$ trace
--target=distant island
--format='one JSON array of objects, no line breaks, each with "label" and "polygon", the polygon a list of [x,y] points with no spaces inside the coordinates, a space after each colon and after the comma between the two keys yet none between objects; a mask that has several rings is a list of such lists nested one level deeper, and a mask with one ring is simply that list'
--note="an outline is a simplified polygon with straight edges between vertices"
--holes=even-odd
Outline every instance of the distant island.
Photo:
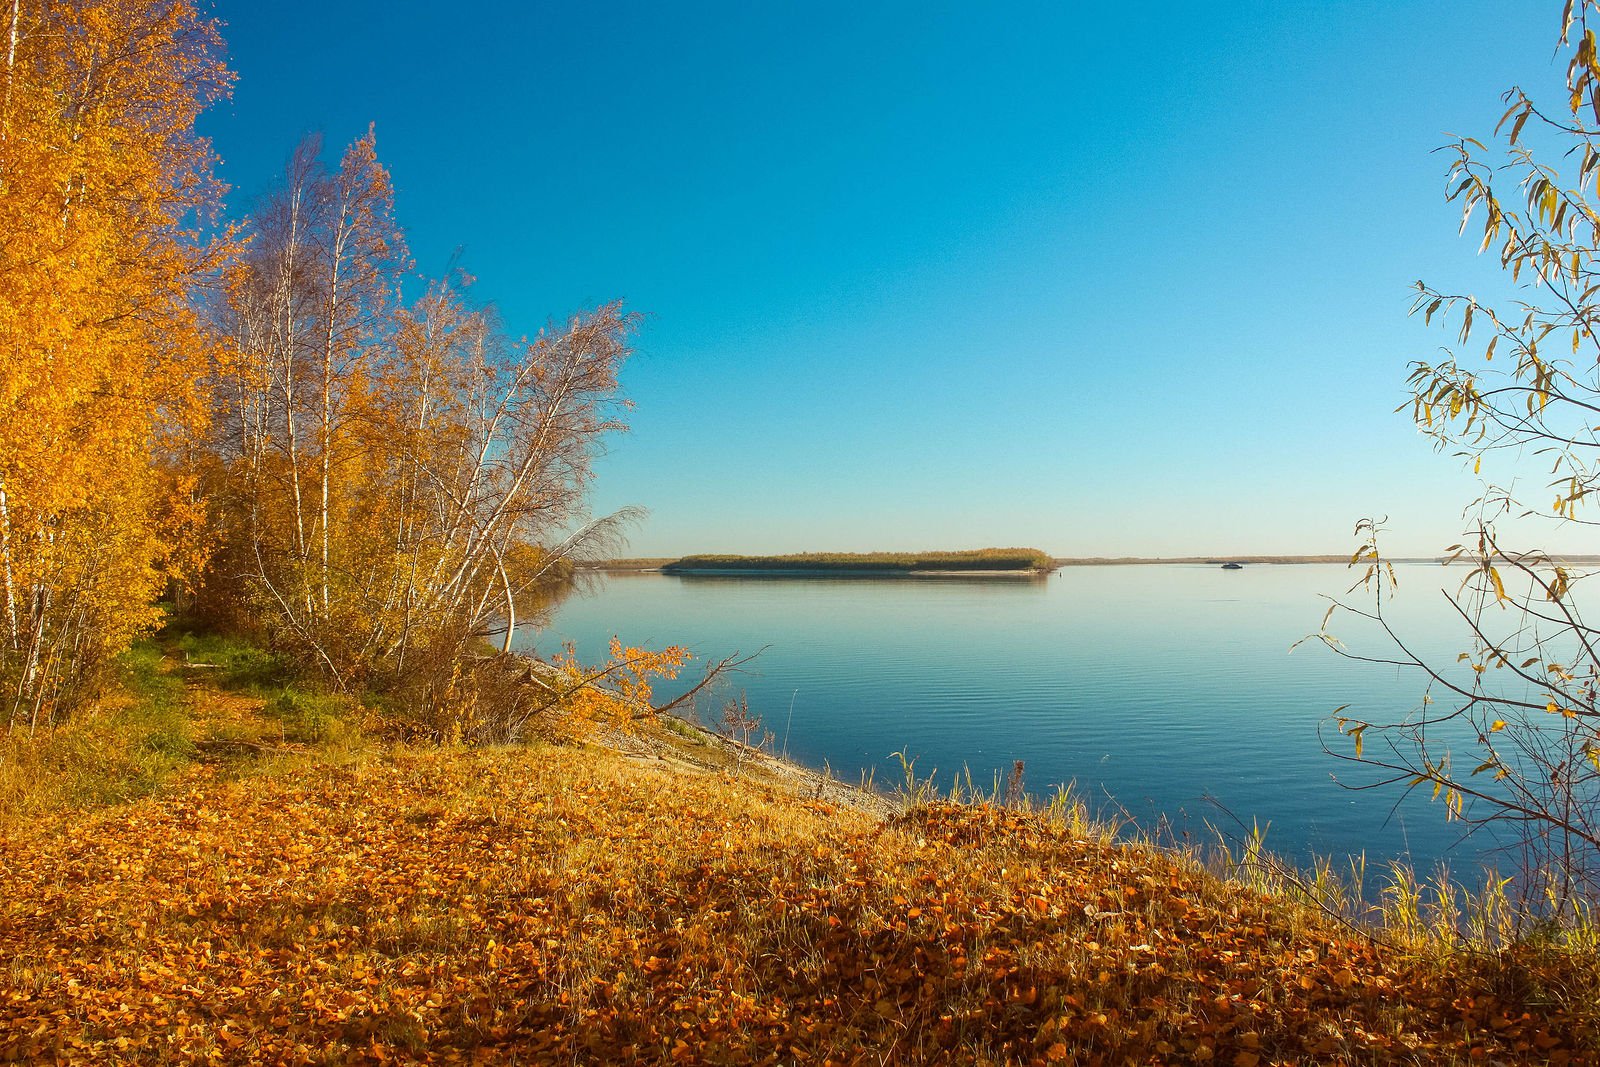
[{"label": "distant island", "polygon": [[952,572],[972,573],[1043,574],[1055,570],[1056,560],[1042,551],[1030,548],[987,548],[977,550],[910,553],[811,553],[771,556],[715,555],[691,555],[660,565],[659,570],[669,574],[738,574],[901,575]]},{"label": "distant island", "polygon": [[[1202,564],[1215,565],[1233,562],[1244,564],[1280,564],[1351,563],[1350,553],[1339,554],[1297,555],[1224,555],[1168,557],[1090,557],[1058,558],[1054,561],[1058,567],[1148,564]],[[1436,562],[1434,559],[1397,559],[1393,562]]]},{"label": "distant island", "polygon": [[[1150,557],[1054,557],[1033,548],[991,548],[969,551],[910,553],[811,553],[771,556],[750,556],[722,554],[615,559],[579,564],[579,569],[613,572],[659,572],[671,574],[763,574],[876,575],[948,573],[1043,574],[1065,567],[1183,564],[1215,566],[1228,563],[1278,565],[1299,564],[1351,564],[1349,554]],[[1568,565],[1600,565],[1600,555],[1572,555],[1557,560]],[[1447,563],[1444,557],[1392,557],[1394,563]]]}]

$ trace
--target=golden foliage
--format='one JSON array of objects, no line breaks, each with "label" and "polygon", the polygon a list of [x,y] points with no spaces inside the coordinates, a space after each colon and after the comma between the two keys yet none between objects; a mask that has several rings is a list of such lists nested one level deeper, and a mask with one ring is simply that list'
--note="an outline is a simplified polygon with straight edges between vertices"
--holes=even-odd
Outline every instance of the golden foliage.
[{"label": "golden foliage", "polygon": [[0,504],[0,712],[10,724],[47,722],[91,687],[97,669],[155,619],[151,601],[167,576],[180,575],[196,564],[191,486],[155,459],[165,438],[199,418],[194,361],[205,350],[188,303],[187,284],[208,262],[195,215],[216,202],[209,146],[193,132],[195,117],[228,86],[215,29],[186,2],[115,0],[51,3],[28,0],[0,14]]},{"label": "golden foliage", "polygon": [[585,722],[624,728],[653,714],[652,687],[654,678],[673,680],[690,657],[687,648],[672,646],[658,652],[636,647],[625,647],[615,635],[610,641],[610,660],[595,668],[579,662],[574,646],[569,644],[551,661],[561,680],[559,703],[568,713]]},{"label": "golden foliage", "polygon": [[494,634],[508,652],[511,634],[587,543],[602,544],[614,521],[586,522],[583,507],[591,456],[601,436],[622,428],[616,378],[635,321],[616,304],[574,316],[529,341],[513,342],[499,332],[491,310],[468,306],[460,277],[433,286],[409,306],[399,300],[398,280],[406,255],[392,216],[390,183],[370,132],[350,146],[336,171],[324,170],[314,139],[295,151],[280,187],[260,204],[245,226],[250,249],[230,267],[215,323],[231,354],[216,375],[204,488],[220,547],[201,604],[213,618],[254,631],[322,671],[339,688],[379,684],[439,721],[449,717],[466,681],[462,658],[474,643]]},{"label": "golden foliage", "polygon": [[[100,668],[159,617],[153,604],[165,583],[201,578],[198,602],[212,618],[262,635],[320,669],[339,690],[377,683],[437,717],[462,694],[464,654],[493,634],[507,651],[516,625],[541,609],[576,554],[606,544],[622,518],[589,520],[582,508],[598,439],[621,426],[616,376],[635,320],[613,304],[516,343],[499,334],[491,310],[467,306],[459,277],[404,305],[397,281],[410,265],[393,213],[391,184],[369,129],[328,169],[313,138],[294,152],[281,183],[226,240],[203,241],[200,228],[219,198],[208,144],[194,133],[195,116],[228,88],[216,29],[186,0],[89,0],[60,4],[14,0],[0,16],[0,567],[0,689],[6,723],[41,724],[94,690]],[[202,328],[193,305],[204,294],[209,321]]]}]

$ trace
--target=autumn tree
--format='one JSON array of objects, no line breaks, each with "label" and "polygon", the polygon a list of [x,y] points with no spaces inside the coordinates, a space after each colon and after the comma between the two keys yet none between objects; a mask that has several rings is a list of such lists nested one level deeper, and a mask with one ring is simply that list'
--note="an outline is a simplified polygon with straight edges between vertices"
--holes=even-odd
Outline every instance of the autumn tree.
[{"label": "autumn tree", "polygon": [[353,499],[348,490],[364,480],[362,435],[370,425],[369,392],[392,323],[390,313],[406,251],[393,221],[389,176],[377,162],[371,131],[348,148],[336,173],[327,173],[320,160],[320,139],[310,137],[292,155],[281,183],[260,205],[248,228],[245,252],[226,269],[218,320],[227,344],[211,385],[215,408],[211,440],[216,467],[205,485],[223,554],[214,568],[213,607],[239,614],[259,611],[264,597],[286,632],[317,654],[330,671],[339,674],[330,639],[335,606],[343,602],[334,528],[345,524]]},{"label": "autumn tree", "polygon": [[375,684],[405,692],[413,705],[437,716],[461,704],[466,652],[487,637],[509,652],[512,632],[573,557],[610,542],[628,514],[589,519],[584,508],[592,459],[606,434],[623,428],[617,373],[627,355],[635,318],[613,303],[550,325],[531,341],[513,341],[502,332],[491,309],[471,305],[461,275],[430,286],[409,305],[400,299],[405,247],[393,220],[390,186],[370,132],[348,148],[336,172],[324,171],[315,139],[296,150],[277,189],[266,197],[245,228],[249,248],[227,271],[214,318],[228,353],[216,370],[206,492],[220,543],[202,605],[238,625],[251,625],[322,670],[336,687]]},{"label": "autumn tree", "polygon": [[209,145],[193,131],[197,115],[228,88],[216,28],[186,0],[9,0],[0,11],[0,701],[10,728],[45,724],[93,692],[100,668],[156,618],[153,601],[164,580],[193,569],[200,557],[192,485],[175,459],[177,442],[202,414],[191,370],[204,351],[189,300],[189,283],[211,265],[197,227],[218,198]]},{"label": "autumn tree", "polygon": [[1461,208],[1461,227],[1479,234],[1479,252],[1496,255],[1516,298],[1495,302],[1418,282],[1414,314],[1450,324],[1456,343],[1441,359],[1412,365],[1410,406],[1420,430],[1486,476],[1516,477],[1519,459],[1541,464],[1549,488],[1531,502],[1492,482],[1469,511],[1476,517],[1468,536],[1449,552],[1465,577],[1448,602],[1470,639],[1456,663],[1439,663],[1415,649],[1384,610],[1396,574],[1379,553],[1377,523],[1363,523],[1366,606],[1339,605],[1378,623],[1392,641],[1392,653],[1370,657],[1422,672],[1428,683],[1421,705],[1404,717],[1369,721],[1344,713],[1336,755],[1381,772],[1371,784],[1426,790],[1468,824],[1491,824],[1523,850],[1523,868],[1534,877],[1522,889],[1563,905],[1600,889],[1600,631],[1586,618],[1583,575],[1548,552],[1516,548],[1502,535],[1508,519],[1549,521],[1569,531],[1595,528],[1591,507],[1600,479],[1600,161],[1600,54],[1588,19],[1596,5],[1567,0],[1558,38],[1572,52],[1558,106],[1546,107],[1520,87],[1507,91],[1495,148],[1469,137],[1448,145],[1447,197]]}]

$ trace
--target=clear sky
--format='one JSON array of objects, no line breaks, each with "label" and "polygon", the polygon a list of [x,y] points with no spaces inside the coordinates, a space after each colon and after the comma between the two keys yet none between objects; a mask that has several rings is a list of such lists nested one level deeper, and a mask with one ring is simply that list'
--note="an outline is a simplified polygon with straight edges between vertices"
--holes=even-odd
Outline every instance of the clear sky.
[{"label": "clear sky", "polygon": [[1062,556],[1351,552],[1356,519],[1388,514],[1391,552],[1428,554],[1455,540],[1477,481],[1421,439],[1403,413],[1405,366],[1450,339],[1406,317],[1412,280],[1481,291],[1494,275],[1443,200],[1443,158],[1430,154],[1452,131],[1488,137],[1508,85],[1558,90],[1564,71],[1553,59],[1559,3],[1513,0],[1097,5],[1070,3],[440,3],[220,1],[237,90],[205,120],[242,211],[308,130],[323,131],[332,156],[373,122],[419,270],[441,274],[455,249],[515,334],[613,297],[649,315],[624,381],[637,410],[598,467],[595,510],[642,504],[651,513],[630,544],[632,555],[1035,545]]}]

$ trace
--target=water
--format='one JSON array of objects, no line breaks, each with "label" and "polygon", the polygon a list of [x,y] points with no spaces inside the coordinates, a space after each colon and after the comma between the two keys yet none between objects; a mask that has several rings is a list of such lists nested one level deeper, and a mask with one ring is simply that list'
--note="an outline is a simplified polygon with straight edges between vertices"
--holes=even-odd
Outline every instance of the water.
[{"label": "water", "polygon": [[[1446,821],[1444,804],[1420,796],[1398,803],[1395,789],[1353,793],[1333,780],[1371,781],[1372,773],[1335,760],[1322,749],[1352,750],[1327,721],[1338,705],[1365,719],[1397,718],[1419,704],[1424,683],[1412,673],[1345,660],[1314,640],[1290,653],[1290,645],[1318,628],[1330,594],[1343,594],[1356,575],[1340,565],[1251,566],[1231,573],[1209,565],[1071,567],[1046,578],[787,579],[611,574],[592,593],[566,601],[546,631],[521,633],[521,646],[547,653],[570,639],[587,661],[602,659],[613,633],[630,645],[685,644],[702,657],[763,651],[735,683],[791,758],[851,781],[868,772],[883,786],[900,778],[897,750],[914,757],[919,776],[937,770],[943,784],[965,768],[985,788],[1024,760],[1027,790],[1038,797],[1069,781],[1094,807],[1131,816],[1146,828],[1163,827],[1181,842],[1262,823],[1270,848],[1296,859],[1366,853],[1369,867],[1405,856],[1424,874],[1448,860],[1459,877],[1477,872],[1487,842]],[[1401,596],[1386,609],[1425,657],[1451,662],[1469,643],[1437,591],[1461,576],[1422,564],[1400,567]],[[1384,652],[1378,634],[1337,619],[1329,626],[1357,650]],[[702,702],[702,719],[713,722],[722,700]],[[662,684],[657,696],[672,696],[683,688]]]}]

